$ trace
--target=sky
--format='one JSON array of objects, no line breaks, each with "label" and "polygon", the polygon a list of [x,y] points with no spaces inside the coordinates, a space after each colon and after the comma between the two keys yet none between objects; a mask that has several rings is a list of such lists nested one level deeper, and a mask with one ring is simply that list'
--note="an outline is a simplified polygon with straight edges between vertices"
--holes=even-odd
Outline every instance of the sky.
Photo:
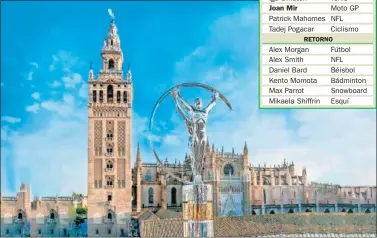
[{"label": "sky", "polygon": [[[219,150],[223,146],[225,151],[241,153],[246,141],[249,151],[249,162],[254,165],[271,166],[283,163],[284,159],[295,164],[298,174],[305,165],[310,180],[343,185],[376,185],[376,110],[258,110],[258,34],[259,20],[257,3],[228,1],[216,2],[170,2],[1,2],[1,195],[15,195],[22,182],[30,184],[33,195],[46,196],[70,196],[73,192],[87,194],[87,145],[88,141],[87,96],[87,85],[89,66],[92,61],[95,74],[99,72],[101,65],[100,51],[109,26],[108,8],[113,10],[124,56],[124,70],[131,64],[134,90],[133,115],[132,161],[135,160],[137,143],[140,143],[143,162],[155,162],[148,143],[148,121],[154,104],[166,90],[177,84],[185,82],[199,82],[213,86],[230,100],[234,110],[229,111],[223,102],[218,102],[211,113],[207,130],[210,142]],[[172,100],[168,97],[157,110],[155,121],[154,140],[159,156],[172,162],[183,161],[187,143],[185,126],[176,111]],[[201,96],[206,104],[212,95],[200,89],[182,89],[182,93],[189,101]]]}]

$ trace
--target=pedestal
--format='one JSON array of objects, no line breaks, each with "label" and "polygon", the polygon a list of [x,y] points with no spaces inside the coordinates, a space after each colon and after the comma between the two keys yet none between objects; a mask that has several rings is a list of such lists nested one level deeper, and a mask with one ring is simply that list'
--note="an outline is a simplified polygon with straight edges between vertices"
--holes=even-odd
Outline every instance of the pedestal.
[{"label": "pedestal", "polygon": [[184,185],[182,192],[184,228],[184,237],[214,237],[213,224],[213,204],[212,189],[212,185],[202,184],[195,184],[191,185]]}]

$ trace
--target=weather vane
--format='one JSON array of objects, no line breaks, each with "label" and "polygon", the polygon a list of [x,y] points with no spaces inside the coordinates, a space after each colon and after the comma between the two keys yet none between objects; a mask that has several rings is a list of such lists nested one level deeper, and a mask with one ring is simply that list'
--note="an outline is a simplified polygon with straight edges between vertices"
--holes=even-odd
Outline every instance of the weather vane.
[{"label": "weather vane", "polygon": [[115,16],[112,10],[113,9],[108,9],[108,12],[111,18],[112,23],[113,22],[115,18]]}]

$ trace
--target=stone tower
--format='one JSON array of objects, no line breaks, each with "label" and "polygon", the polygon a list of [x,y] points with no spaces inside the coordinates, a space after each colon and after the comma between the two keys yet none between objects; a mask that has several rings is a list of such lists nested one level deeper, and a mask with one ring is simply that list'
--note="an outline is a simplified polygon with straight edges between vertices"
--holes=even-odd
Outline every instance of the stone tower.
[{"label": "stone tower", "polygon": [[88,236],[123,236],[127,234],[132,208],[132,192],[131,165],[132,111],[133,91],[131,71],[129,67],[126,77],[122,72],[123,57],[116,25],[112,18],[104,44],[101,52],[102,66],[99,75],[95,78],[92,67],[89,72],[89,89],[88,120],[89,124],[88,137]]}]

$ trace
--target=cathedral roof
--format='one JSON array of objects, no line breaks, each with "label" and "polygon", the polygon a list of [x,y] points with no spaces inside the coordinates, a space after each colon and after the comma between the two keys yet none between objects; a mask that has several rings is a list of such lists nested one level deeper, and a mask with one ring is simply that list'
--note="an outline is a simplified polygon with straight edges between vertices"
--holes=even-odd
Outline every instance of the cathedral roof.
[{"label": "cathedral roof", "polygon": [[159,217],[157,216],[151,211],[147,208],[146,208],[144,209],[134,217],[138,219],[139,220],[153,220],[157,219],[158,221]]},{"label": "cathedral roof", "polygon": [[158,210],[155,214],[155,215],[161,219],[178,218],[182,218],[182,214],[174,211],[173,210],[165,209],[162,208]]}]

